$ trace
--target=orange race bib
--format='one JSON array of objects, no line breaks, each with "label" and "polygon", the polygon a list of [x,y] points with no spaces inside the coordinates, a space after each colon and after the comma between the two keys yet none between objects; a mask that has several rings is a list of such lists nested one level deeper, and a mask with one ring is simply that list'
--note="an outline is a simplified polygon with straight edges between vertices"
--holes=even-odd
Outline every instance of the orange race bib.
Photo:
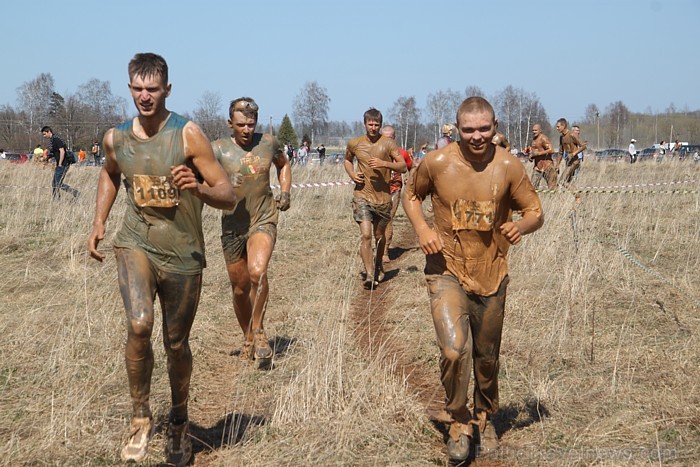
[{"label": "orange race bib", "polygon": [[459,230],[468,230],[487,231],[492,230],[495,217],[495,205],[494,201],[475,201],[459,199],[452,204],[452,229],[456,231]]},{"label": "orange race bib", "polygon": [[133,180],[133,192],[136,205],[140,207],[164,207],[166,208],[178,206],[180,197],[180,190],[174,185],[172,176],[162,176],[134,175]]}]

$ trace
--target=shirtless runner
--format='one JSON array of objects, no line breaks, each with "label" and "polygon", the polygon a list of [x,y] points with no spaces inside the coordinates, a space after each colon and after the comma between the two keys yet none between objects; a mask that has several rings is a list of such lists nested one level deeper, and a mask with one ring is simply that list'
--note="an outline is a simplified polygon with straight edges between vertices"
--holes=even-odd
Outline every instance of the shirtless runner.
[{"label": "shirtless runner", "polygon": [[535,123],[532,130],[533,136],[532,144],[523,151],[534,164],[531,180],[531,182],[536,190],[543,178],[546,182],[547,186],[549,190],[555,190],[557,182],[557,172],[552,157],[555,151],[548,137],[544,135],[540,123]]}]

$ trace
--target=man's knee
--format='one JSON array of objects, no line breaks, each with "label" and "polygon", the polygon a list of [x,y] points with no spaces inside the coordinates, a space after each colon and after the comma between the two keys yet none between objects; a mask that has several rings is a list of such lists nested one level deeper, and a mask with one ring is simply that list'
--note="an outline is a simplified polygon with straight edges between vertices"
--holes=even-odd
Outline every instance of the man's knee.
[{"label": "man's knee", "polygon": [[129,319],[129,337],[139,340],[150,340],[152,334],[153,326],[153,322],[148,320],[140,319]]},{"label": "man's knee", "polygon": [[249,272],[250,282],[254,284],[259,284],[262,278],[267,272],[267,264],[261,264],[256,262],[249,266]]},{"label": "man's knee", "polygon": [[189,346],[188,341],[184,336],[171,336],[171,338],[167,339],[164,344],[166,353],[172,358],[173,357],[178,358],[189,354],[190,350]]},{"label": "man's knee", "polygon": [[454,340],[442,345],[440,349],[441,351],[442,358],[451,364],[456,364],[468,354],[471,350],[467,344],[468,344],[466,339],[461,339],[459,340]]},{"label": "man's knee", "polygon": [[372,236],[371,232],[362,231],[361,229],[361,241],[364,242],[371,242],[372,238]]}]

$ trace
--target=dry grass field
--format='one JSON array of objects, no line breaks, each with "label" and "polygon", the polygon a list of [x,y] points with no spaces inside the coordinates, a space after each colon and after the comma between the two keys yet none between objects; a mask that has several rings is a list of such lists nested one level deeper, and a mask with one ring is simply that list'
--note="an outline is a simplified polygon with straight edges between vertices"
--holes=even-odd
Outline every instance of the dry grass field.
[{"label": "dry grass field", "polygon": [[[634,193],[583,192],[578,203],[571,193],[541,194],[546,216],[544,227],[510,250],[511,277],[501,358],[501,409],[495,423],[502,441],[499,453],[470,459],[474,465],[690,465],[700,463],[700,280],[700,166],[689,163],[606,164],[587,161],[577,183],[579,188],[694,180],[687,184],[629,187]],[[359,230],[351,219],[350,186],[293,189],[291,209],[280,216],[279,234],[269,273],[271,291],[265,326],[277,349],[272,369],[262,370],[229,354],[241,345],[219,241],[219,212],[206,207],[204,217],[208,258],[202,298],[191,336],[194,359],[190,406],[196,465],[447,465],[444,443],[446,425],[432,417],[443,396],[438,377],[438,357],[422,272],[424,262],[404,213],[399,210],[386,282],[372,292],[360,288]],[[118,465],[119,450],[128,429],[130,405],[123,361],[125,328],[113,254],[102,265],[88,258],[85,245],[93,214],[97,167],[72,167],[66,181],[83,192],[78,202],[50,202],[50,168],[0,163],[0,465]],[[169,406],[169,389],[160,329],[153,338],[156,355],[151,402],[159,426],[147,463],[163,462],[163,426]],[[348,180],[341,166],[294,168],[294,182]],[[120,194],[107,226],[104,249],[108,251],[125,206]],[[659,193],[676,189],[695,190],[684,194]]]}]

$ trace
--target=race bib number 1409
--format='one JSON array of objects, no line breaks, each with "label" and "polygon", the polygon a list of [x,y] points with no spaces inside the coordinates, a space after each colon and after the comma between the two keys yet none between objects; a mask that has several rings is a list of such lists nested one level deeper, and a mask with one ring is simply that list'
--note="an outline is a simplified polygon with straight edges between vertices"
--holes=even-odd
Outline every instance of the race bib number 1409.
[{"label": "race bib number 1409", "polygon": [[176,207],[179,203],[179,190],[173,183],[172,176],[162,176],[134,175],[133,182],[133,192],[136,205],[140,207]]}]

